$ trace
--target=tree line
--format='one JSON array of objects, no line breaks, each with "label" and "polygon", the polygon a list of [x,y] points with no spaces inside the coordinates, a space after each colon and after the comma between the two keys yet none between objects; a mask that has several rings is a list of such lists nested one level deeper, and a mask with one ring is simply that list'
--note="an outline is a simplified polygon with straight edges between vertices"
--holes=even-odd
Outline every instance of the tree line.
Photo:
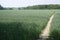
[{"label": "tree line", "polygon": [[60,5],[56,4],[52,4],[48,5],[37,5],[25,7],[13,8],[4,8],[1,4],[0,6],[0,10],[9,9],[9,10],[16,9],[20,10],[21,9],[60,9]]},{"label": "tree line", "polygon": [[60,5],[53,5],[49,4],[51,5],[36,5],[27,7],[24,9],[60,9]]}]

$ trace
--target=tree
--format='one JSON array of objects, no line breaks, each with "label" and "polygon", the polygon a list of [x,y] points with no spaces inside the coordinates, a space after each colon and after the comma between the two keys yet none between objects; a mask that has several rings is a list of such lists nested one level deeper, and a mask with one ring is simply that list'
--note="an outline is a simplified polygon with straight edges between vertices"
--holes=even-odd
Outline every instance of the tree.
[{"label": "tree", "polygon": [[4,9],[0,4],[0,10]]}]

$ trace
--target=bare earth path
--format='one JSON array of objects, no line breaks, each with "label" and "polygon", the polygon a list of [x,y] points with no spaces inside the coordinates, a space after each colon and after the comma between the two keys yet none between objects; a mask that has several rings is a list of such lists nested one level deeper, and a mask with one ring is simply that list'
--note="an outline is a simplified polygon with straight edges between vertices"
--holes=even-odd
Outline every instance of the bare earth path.
[{"label": "bare earth path", "polygon": [[46,27],[42,32],[40,36],[40,39],[37,40],[46,40],[48,38],[50,30],[52,20],[54,16],[54,13],[50,18],[50,19],[47,24]]}]

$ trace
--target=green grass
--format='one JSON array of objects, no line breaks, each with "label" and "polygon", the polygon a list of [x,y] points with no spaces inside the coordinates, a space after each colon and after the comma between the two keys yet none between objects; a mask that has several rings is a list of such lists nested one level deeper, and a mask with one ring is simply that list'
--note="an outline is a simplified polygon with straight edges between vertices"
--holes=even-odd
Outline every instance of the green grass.
[{"label": "green grass", "polygon": [[58,9],[57,11],[56,9],[54,18],[52,22],[50,34],[50,38],[48,39],[53,40],[60,40],[60,11]]},{"label": "green grass", "polygon": [[51,15],[53,14],[53,9],[52,11],[50,10],[0,10],[0,40],[35,40],[40,36],[38,35],[42,32],[41,31],[46,25]]}]

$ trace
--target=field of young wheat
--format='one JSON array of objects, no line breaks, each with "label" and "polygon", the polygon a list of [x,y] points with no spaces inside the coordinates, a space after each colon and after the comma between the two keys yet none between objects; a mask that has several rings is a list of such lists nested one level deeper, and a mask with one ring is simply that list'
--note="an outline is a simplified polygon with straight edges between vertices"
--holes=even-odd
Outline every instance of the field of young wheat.
[{"label": "field of young wheat", "polygon": [[55,10],[55,15],[52,22],[51,26],[50,35],[50,40],[60,40],[60,11],[59,10]]},{"label": "field of young wheat", "polygon": [[[39,35],[41,32],[45,27],[49,19],[53,13],[53,10],[0,10],[0,40],[36,40],[39,36]],[[58,17],[58,19],[56,17],[56,23],[55,21],[57,27],[58,25],[59,27],[59,21],[60,21],[59,19],[59,14],[55,15]],[[58,23],[57,25],[57,20],[59,20],[58,22]],[[54,27],[55,30],[57,28],[55,27]],[[58,26],[57,30],[59,28]],[[53,28],[52,28],[52,29],[53,29]]]}]

